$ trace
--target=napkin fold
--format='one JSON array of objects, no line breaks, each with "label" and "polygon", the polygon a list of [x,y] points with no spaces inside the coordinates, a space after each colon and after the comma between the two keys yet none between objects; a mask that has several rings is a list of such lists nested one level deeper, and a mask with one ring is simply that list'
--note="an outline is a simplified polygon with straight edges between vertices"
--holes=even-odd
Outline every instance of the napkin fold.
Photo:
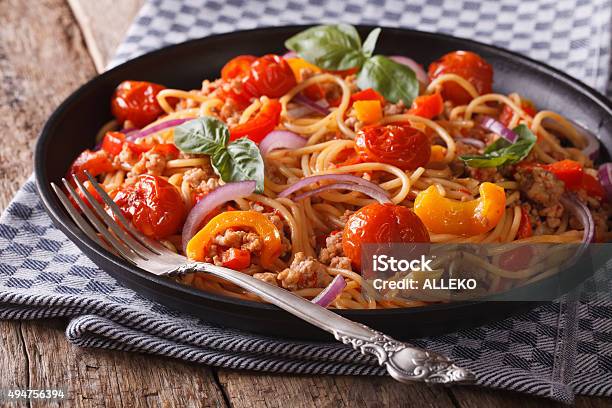
[{"label": "napkin fold", "polygon": [[[76,345],[156,354],[221,367],[288,373],[354,375],[385,375],[375,360],[339,343],[302,342],[265,337],[232,329],[216,327],[153,302],[122,286],[83,255],[49,220],[37,195],[35,182],[30,178],[17,194],[0,218],[0,319],[33,319],[63,316],[71,319],[66,331],[67,339]],[[408,2],[375,0],[370,1],[280,0],[259,1],[151,0],[145,4],[110,66],[156,48],[213,33],[271,25],[341,22],[404,27],[443,32],[491,43],[523,53],[561,69],[601,91],[612,87],[609,77],[612,4],[608,0],[466,1],[420,0]],[[571,403],[575,394],[612,396],[612,302],[608,298],[575,293],[508,319],[477,328],[413,341],[416,345],[445,354],[476,373],[479,385],[514,390]]]}]

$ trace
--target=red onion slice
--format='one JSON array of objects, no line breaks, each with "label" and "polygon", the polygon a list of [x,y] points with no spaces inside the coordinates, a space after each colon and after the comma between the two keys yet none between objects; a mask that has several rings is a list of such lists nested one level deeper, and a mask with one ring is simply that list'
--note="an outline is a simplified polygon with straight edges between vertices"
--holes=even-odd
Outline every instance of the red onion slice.
[{"label": "red onion slice", "polygon": [[485,147],[485,143],[482,141],[478,139],[472,138],[457,138],[456,141],[459,141],[465,144],[473,146],[477,148],[481,149]]},{"label": "red onion slice", "polygon": [[386,193],[382,194],[377,190],[370,187],[358,184],[346,183],[334,183],[319,187],[315,189],[296,195],[293,199],[293,201],[299,201],[314,195],[330,190],[345,189],[362,193],[371,197],[375,199],[382,204],[391,203],[391,201]]},{"label": "red onion slice", "polygon": [[583,154],[593,161],[598,159],[600,148],[600,143],[598,139],[591,133],[582,127],[580,133],[587,139],[588,143],[586,147],[582,150]]},{"label": "red onion slice", "polygon": [[306,106],[310,108],[314,111],[321,114],[326,116],[330,113],[328,108],[323,106],[317,102],[315,102],[303,95],[299,94],[292,99],[293,103],[294,102],[301,105]]},{"label": "red onion slice", "polygon": [[499,135],[511,143],[515,143],[519,136],[499,121],[489,116],[482,116],[480,120],[480,126],[487,130]]},{"label": "red onion slice", "polygon": [[165,129],[178,126],[188,121],[193,120],[193,118],[185,118],[181,119],[174,119],[163,122],[149,128],[142,130],[135,130],[126,134],[126,139],[129,141],[134,141],[141,138]]},{"label": "red onion slice", "polygon": [[608,201],[612,203],[612,163],[605,163],[600,166],[598,170],[598,177],[600,182],[604,188],[606,192]]},{"label": "red onion slice", "polygon": [[285,130],[274,130],[266,135],[264,139],[259,144],[259,149],[262,155],[265,156],[271,151],[275,149],[297,149],[305,146],[307,142],[306,139],[293,132]]},{"label": "red onion slice", "polygon": [[300,106],[295,108],[294,108],[287,111],[287,114],[289,118],[294,119],[298,119],[307,115],[314,111],[311,108],[307,106]]},{"label": "red onion slice", "polygon": [[283,191],[277,196],[282,197],[286,197],[295,192],[309,185],[322,181],[346,182],[353,183],[373,189],[381,195],[388,197],[388,193],[379,186],[369,181],[357,176],[346,174],[327,174],[321,175],[310,176],[302,179],[297,182]]},{"label": "red onion slice", "polygon": [[256,187],[256,181],[242,181],[240,182],[228,183],[217,188],[205,196],[198,202],[194,206],[189,213],[184,224],[182,232],[182,244],[184,252],[189,241],[197,232],[207,215],[216,208],[225,203],[236,199],[243,198],[253,193]]},{"label": "red onion slice", "polygon": [[344,279],[341,275],[337,275],[328,286],[314,298],[311,302],[323,307],[326,307],[334,301],[340,294],[347,285]]},{"label": "red onion slice", "polygon": [[586,244],[594,242],[595,230],[594,222],[590,211],[585,204],[581,201],[572,193],[565,193],[560,199],[560,201],[564,207],[574,214],[580,221],[583,226],[584,232],[582,243]]},{"label": "red onion slice", "polygon": [[425,71],[422,66],[412,59],[404,56],[395,55],[393,56],[389,56],[389,60],[390,59],[400,64],[404,65],[408,67],[415,72],[417,78],[419,82],[423,83],[425,85],[429,84],[429,80],[428,75]]},{"label": "red onion slice", "polygon": [[282,55],[283,59],[294,58],[298,57],[297,53],[293,51],[289,51]]}]

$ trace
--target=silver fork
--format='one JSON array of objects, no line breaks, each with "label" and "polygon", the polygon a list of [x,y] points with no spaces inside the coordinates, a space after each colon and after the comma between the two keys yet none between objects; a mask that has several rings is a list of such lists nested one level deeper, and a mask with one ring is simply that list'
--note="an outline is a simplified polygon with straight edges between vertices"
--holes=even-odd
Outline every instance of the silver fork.
[{"label": "silver fork", "polygon": [[[330,333],[338,340],[351,346],[363,354],[371,354],[377,357],[379,364],[385,367],[391,376],[401,382],[421,381],[428,383],[472,383],[475,379],[474,375],[469,371],[456,365],[445,356],[411,346],[361,324],[352,321],[277,286],[272,285],[237,271],[207,263],[194,262],[169,250],[161,244],[148,238],[135,229],[125,218],[117,206],[91,175],[86,173],[87,177],[110,211],[119,221],[122,226],[100,205],[79,179],[73,176],[75,184],[90,204],[91,209],[66,179],[62,179],[63,185],[76,203],[89,223],[83,217],[73,206],[67,196],[54,182],[50,184],[69,214],[86,235],[132,264],[155,275],[171,277],[194,272],[205,272],[224,279],[257,295],[263,299],[312,324]],[[103,236],[104,240],[100,239],[96,231]]]}]

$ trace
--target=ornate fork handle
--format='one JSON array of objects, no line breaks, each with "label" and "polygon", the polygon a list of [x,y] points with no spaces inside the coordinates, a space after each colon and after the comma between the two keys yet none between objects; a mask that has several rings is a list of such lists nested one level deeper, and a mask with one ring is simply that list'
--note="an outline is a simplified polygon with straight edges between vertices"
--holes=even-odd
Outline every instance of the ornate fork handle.
[{"label": "ornate fork handle", "polygon": [[385,367],[391,376],[401,382],[421,381],[431,383],[472,383],[475,378],[471,372],[456,365],[446,357],[436,353],[420,349],[401,342],[361,324],[352,321],[281,288],[267,283],[240,272],[206,263],[192,262],[181,265],[169,275],[179,275],[195,271],[209,273],[227,280],[256,294],[271,303],[308,322],[334,335],[337,340],[349,345],[364,354],[368,353],[376,356],[380,365]]}]

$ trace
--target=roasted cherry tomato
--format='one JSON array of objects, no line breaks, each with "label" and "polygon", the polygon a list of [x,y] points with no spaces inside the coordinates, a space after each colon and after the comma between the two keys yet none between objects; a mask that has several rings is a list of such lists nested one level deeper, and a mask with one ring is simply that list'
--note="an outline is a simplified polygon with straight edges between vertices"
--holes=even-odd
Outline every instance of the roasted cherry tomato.
[{"label": "roasted cherry tomato", "polygon": [[235,78],[242,78],[248,75],[250,71],[251,65],[257,58],[257,57],[250,55],[241,55],[232,59],[228,62],[224,66],[221,71],[221,77],[224,81],[228,81]]},{"label": "roasted cherry tomato", "polygon": [[249,76],[245,80],[243,84],[247,92],[255,96],[267,96],[271,98],[278,98],[285,94],[297,84],[295,77],[291,68],[287,62],[281,57],[273,54],[269,54],[255,60],[251,65]]},{"label": "roasted cherry tomato", "polygon": [[222,253],[222,265],[225,267],[236,270],[241,270],[245,269],[250,266],[251,262],[251,253],[246,250],[235,248],[230,248]]},{"label": "roasted cherry tomato", "polygon": [[116,89],[111,102],[111,110],[116,119],[121,123],[128,119],[135,127],[142,128],[155,120],[164,112],[158,103],[156,97],[161,90],[166,89],[162,85],[141,81],[123,81]]},{"label": "roasted cherry tomato", "polygon": [[[102,198],[95,189],[89,180],[84,180],[83,184],[87,190],[93,197],[98,203],[102,204],[103,200]],[[93,207],[86,195],[82,192],[80,188],[75,188],[78,195],[81,199],[89,208],[93,209]],[[80,207],[75,199],[73,199],[72,195],[68,194],[67,195],[74,208],[81,212]]]},{"label": "roasted cherry tomato", "polygon": [[381,204],[375,203],[361,208],[349,218],[342,235],[342,246],[345,255],[350,258],[353,265],[357,270],[361,269],[362,244],[414,243],[430,243],[429,234],[425,226],[416,214],[408,208],[403,206],[390,204]]},{"label": "roasted cherry tomato", "polygon": [[[481,95],[492,92],[493,72],[492,66],[475,53],[467,51],[456,51],[445,55],[438,60],[430,64],[428,72],[429,76],[432,80],[444,74],[455,74],[463,78],[472,84]],[[456,105],[461,105],[469,103],[472,98],[459,84],[450,81],[442,84],[442,95],[444,99],[450,100]]]},{"label": "roasted cherry tomato", "polygon": [[281,104],[277,100],[271,99],[266,103],[256,115],[245,123],[234,126],[230,128],[230,140],[235,140],[245,136],[254,142],[258,143],[278,125],[282,108]]},{"label": "roasted cherry tomato", "polygon": [[149,175],[140,175],[135,183],[118,192],[114,200],[127,218],[142,233],[151,238],[160,239],[179,232],[186,217],[186,209],[182,198],[178,190],[171,184],[161,177]]},{"label": "roasted cherry tomato", "polygon": [[358,132],[355,141],[357,151],[364,161],[368,161],[385,163],[393,165],[405,170],[413,170],[428,163],[431,152],[431,147],[429,139],[423,132],[408,125],[403,124],[401,125],[391,125],[371,127],[365,127]]},{"label": "roasted cherry tomato", "polygon": [[111,161],[107,152],[103,150],[94,151],[88,150],[84,150],[73,163],[69,171],[70,175],[74,174],[81,180],[87,179],[85,171],[89,172],[94,177],[103,173],[109,172],[113,170],[113,166]]}]

